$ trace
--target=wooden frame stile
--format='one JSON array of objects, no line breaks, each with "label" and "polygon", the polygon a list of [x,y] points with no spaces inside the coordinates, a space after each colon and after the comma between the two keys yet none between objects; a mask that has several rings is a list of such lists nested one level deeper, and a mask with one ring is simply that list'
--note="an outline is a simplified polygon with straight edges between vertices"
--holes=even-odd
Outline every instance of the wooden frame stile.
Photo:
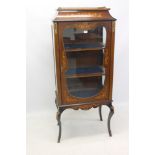
[{"label": "wooden frame stile", "polygon": [[[58,123],[59,128],[58,143],[60,142],[61,136],[61,115],[64,110],[70,108],[76,110],[80,109],[85,110],[92,108],[99,108],[99,117],[102,122],[102,105],[108,106],[110,110],[107,122],[108,131],[110,136],[112,136],[110,125],[110,121],[114,112],[114,108],[112,104],[112,91],[113,83],[114,49],[115,27],[115,21],[116,19],[111,16],[109,12],[110,9],[105,7],[100,7],[98,8],[57,8],[58,13],[54,21],[54,28],[55,52],[54,50],[55,55],[56,71],[56,80],[57,84],[56,93],[56,97],[55,102],[58,110],[56,116]],[[94,29],[99,26],[101,26],[106,28],[107,37],[105,49],[101,52],[104,52],[103,63],[103,68],[105,68],[105,81],[104,86],[98,95],[87,98],[80,98],[73,96],[71,96],[68,92],[67,84],[65,74],[66,70],[68,70],[67,57],[65,53],[65,49],[63,43],[63,32],[65,28],[73,28],[83,30],[90,30]],[[75,74],[72,78],[77,78]],[[85,74],[85,78],[86,76],[88,74]]]},{"label": "wooden frame stile", "polygon": [[111,43],[110,57],[111,61],[110,62],[111,67],[110,65],[110,90],[109,93],[110,91],[109,98],[111,101],[112,99],[112,95],[113,81],[113,77],[114,63],[114,52],[115,38],[115,21],[112,21],[111,24],[111,31],[112,29],[111,35],[111,39],[112,45]]},{"label": "wooden frame stile", "polygon": [[59,105],[60,107],[62,101],[61,92],[61,78],[60,74],[61,76],[60,67],[60,56],[58,42],[58,36],[59,32],[57,26],[58,28],[58,23],[54,23],[54,37],[55,43],[54,41],[55,46],[55,50],[54,53],[55,57],[54,57],[56,65],[56,81],[57,85],[55,86],[57,86],[56,90],[57,88],[56,93],[56,98],[55,102],[58,108],[59,108]]}]

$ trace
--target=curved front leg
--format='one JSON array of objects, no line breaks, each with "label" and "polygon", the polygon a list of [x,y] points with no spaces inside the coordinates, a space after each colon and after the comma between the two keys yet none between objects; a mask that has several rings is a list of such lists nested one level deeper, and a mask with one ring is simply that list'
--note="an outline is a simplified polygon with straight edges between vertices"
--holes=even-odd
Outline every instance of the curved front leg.
[{"label": "curved front leg", "polygon": [[60,143],[61,135],[61,116],[62,112],[66,109],[61,109],[59,108],[57,112],[56,118],[57,118],[59,129],[58,141],[56,142]]},{"label": "curved front leg", "polygon": [[99,106],[99,111],[100,121],[103,121],[102,116],[102,105]]},{"label": "curved front leg", "polygon": [[112,104],[110,103],[111,104],[107,105],[110,109],[109,115],[108,118],[108,123],[107,121],[108,128],[109,136],[112,136],[111,127],[110,122],[112,117],[114,113],[114,108]]}]

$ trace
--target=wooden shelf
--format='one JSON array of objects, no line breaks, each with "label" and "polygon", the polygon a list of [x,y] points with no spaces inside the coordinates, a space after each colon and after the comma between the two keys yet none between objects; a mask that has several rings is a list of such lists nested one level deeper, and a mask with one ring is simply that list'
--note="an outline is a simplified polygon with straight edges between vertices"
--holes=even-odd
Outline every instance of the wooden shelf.
[{"label": "wooden shelf", "polygon": [[80,68],[74,68],[67,70],[65,74],[65,78],[76,78],[85,77],[89,77],[100,76],[105,75],[105,72],[103,68],[104,67],[98,66],[94,67]]},{"label": "wooden shelf", "polygon": [[102,73],[93,73],[91,74],[76,74],[70,75],[66,75],[65,78],[77,78],[84,77],[88,77],[101,76],[106,74]]},{"label": "wooden shelf", "polygon": [[96,50],[100,50],[105,48],[103,44],[101,43],[76,43],[72,44],[66,44],[64,45],[66,53],[67,52],[82,51],[89,51]]},{"label": "wooden shelf", "polygon": [[95,88],[97,87],[86,87],[76,88],[77,87],[69,89],[71,93],[72,92],[86,91],[94,91],[95,89],[99,89],[99,87]]}]

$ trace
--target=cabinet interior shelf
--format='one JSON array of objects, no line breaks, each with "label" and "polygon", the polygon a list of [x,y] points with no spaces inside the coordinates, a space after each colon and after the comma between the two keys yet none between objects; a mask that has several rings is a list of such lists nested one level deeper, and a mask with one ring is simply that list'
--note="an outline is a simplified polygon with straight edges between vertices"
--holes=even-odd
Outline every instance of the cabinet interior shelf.
[{"label": "cabinet interior shelf", "polygon": [[103,68],[104,67],[98,66],[94,67],[90,67],[76,68],[72,68],[68,69],[65,73],[65,77],[68,78],[72,78],[83,77],[87,77],[100,76],[105,75],[105,72]]},{"label": "cabinet interior shelf", "polygon": [[98,42],[94,43],[95,42],[92,42],[88,43],[68,43],[64,44],[65,50],[67,52],[81,51],[85,51],[88,50],[86,51],[96,50],[100,50],[105,48],[105,45],[104,47],[103,43]]}]

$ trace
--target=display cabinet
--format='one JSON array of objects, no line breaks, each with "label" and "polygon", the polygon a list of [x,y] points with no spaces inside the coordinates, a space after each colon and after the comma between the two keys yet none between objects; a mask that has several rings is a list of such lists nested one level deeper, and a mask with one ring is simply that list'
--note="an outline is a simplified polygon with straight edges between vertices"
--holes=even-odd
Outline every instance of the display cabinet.
[{"label": "display cabinet", "polygon": [[113,74],[114,52],[115,19],[110,15],[109,10],[111,9],[104,7],[97,8],[57,8],[58,13],[54,21],[54,54],[55,66],[56,88],[56,97],[55,102],[58,110],[57,113],[57,118],[59,129],[58,142],[60,142],[61,134],[61,115],[64,110],[71,108],[75,110],[81,109],[83,110],[87,110],[91,108],[99,108],[99,114],[101,122],[102,120],[102,116],[101,109],[102,105],[108,106],[110,110],[107,123],[109,135],[112,136],[110,125],[110,121],[112,116],[114,112],[114,108],[112,104],[112,92]]}]

